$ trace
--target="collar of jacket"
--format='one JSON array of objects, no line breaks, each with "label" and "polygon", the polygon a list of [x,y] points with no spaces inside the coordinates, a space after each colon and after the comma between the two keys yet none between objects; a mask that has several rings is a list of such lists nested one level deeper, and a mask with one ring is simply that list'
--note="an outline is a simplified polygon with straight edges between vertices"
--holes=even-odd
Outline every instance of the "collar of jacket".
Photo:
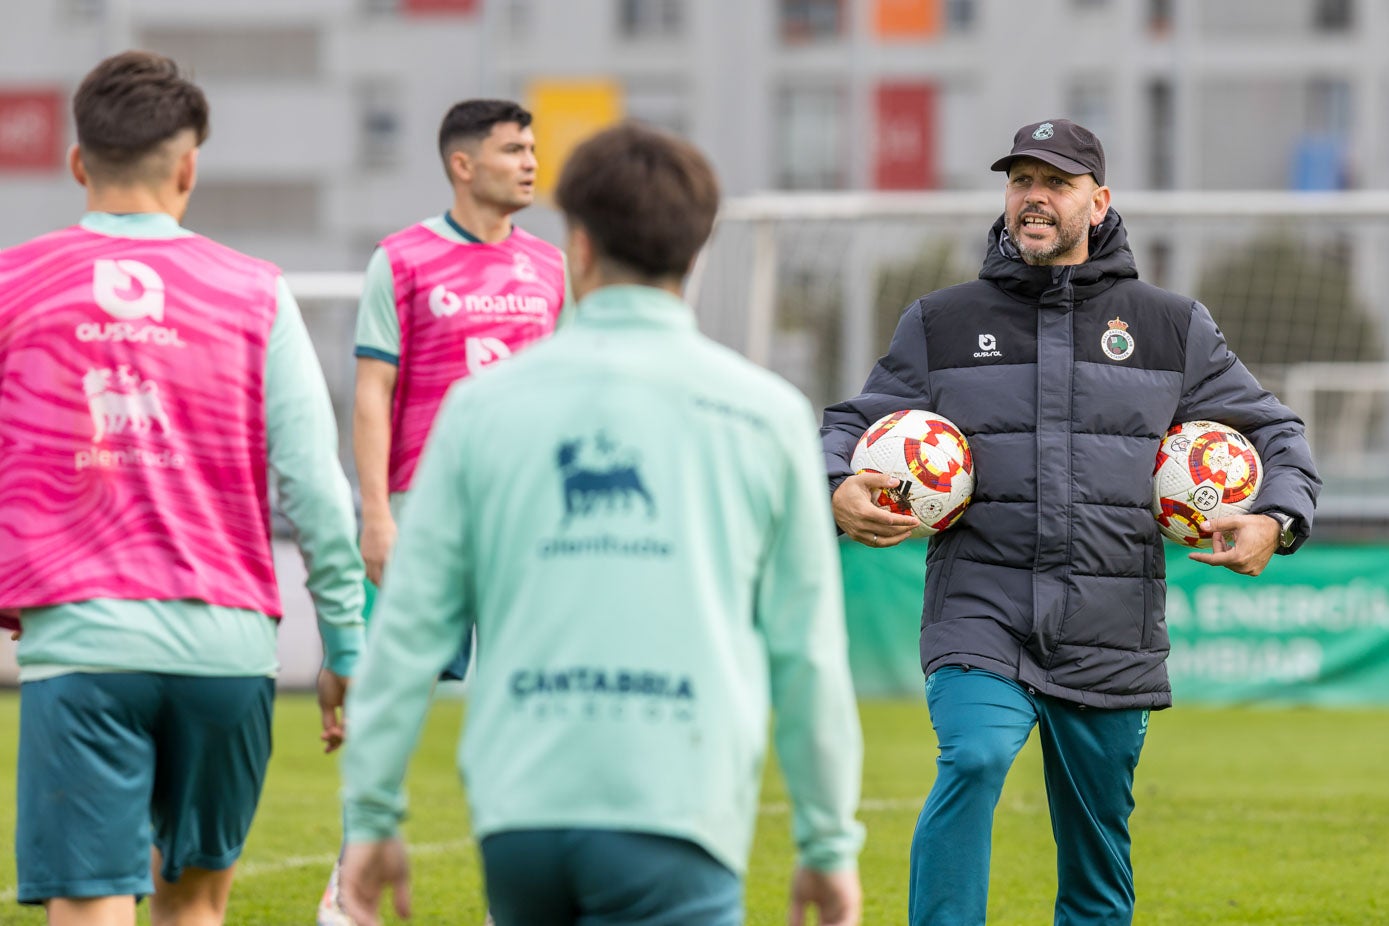
[{"label": "collar of jacket", "polygon": [[576,307],[575,321],[586,326],[632,326],[689,329],[696,327],[693,310],[681,299],[665,290],[643,285],[612,285],[598,288],[583,298]]},{"label": "collar of jacket", "polygon": [[[1121,280],[1138,276],[1133,253],[1128,244],[1126,230],[1120,215],[1112,207],[1099,227],[1093,230],[1090,239],[1090,258],[1084,263],[1073,267],[1070,277],[1074,302],[1082,301],[1108,289]],[[1034,266],[1024,263],[1007,235],[1005,216],[1000,216],[990,229],[987,251],[979,274],[979,278],[994,283],[1015,296],[1030,301],[1040,300],[1042,294],[1055,289],[1054,271],[1061,269],[1048,266]]]}]

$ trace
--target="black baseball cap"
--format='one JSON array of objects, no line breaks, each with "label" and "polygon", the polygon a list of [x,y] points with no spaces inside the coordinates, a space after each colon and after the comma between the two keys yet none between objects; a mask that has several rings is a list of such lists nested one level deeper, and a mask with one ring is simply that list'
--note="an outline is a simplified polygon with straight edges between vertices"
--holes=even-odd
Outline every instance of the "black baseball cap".
[{"label": "black baseball cap", "polygon": [[1013,147],[1009,154],[995,161],[990,168],[995,171],[1007,171],[1015,159],[1022,157],[1032,157],[1072,174],[1092,173],[1097,184],[1103,186],[1105,182],[1105,156],[1099,139],[1086,128],[1066,119],[1053,119],[1025,125],[1015,133]]}]

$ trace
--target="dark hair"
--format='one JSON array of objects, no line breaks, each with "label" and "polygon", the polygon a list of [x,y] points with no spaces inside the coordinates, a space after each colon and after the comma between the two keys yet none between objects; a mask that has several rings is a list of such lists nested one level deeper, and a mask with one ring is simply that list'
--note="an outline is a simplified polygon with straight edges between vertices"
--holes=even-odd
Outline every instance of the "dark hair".
[{"label": "dark hair", "polygon": [[203,92],[183,75],[173,59],[148,51],[127,51],[104,59],[83,79],[72,101],[78,142],[86,170],[98,180],[128,181],[142,178],[150,166],[145,162],[162,144],[185,129],[193,129],[199,146],[207,138],[209,106]]},{"label": "dark hair", "polygon": [[565,162],[554,198],[568,220],[586,230],[601,256],[651,279],[685,275],[711,232],[720,197],[718,181],[706,158],[691,143],[668,133],[635,123],[626,123],[599,133],[577,147]]},{"label": "dark hair", "polygon": [[474,99],[460,102],[451,107],[441,122],[438,138],[439,151],[446,164],[451,149],[458,144],[485,138],[497,123],[516,123],[522,128],[529,126],[532,120],[532,114],[516,103],[508,100],[484,99]]}]

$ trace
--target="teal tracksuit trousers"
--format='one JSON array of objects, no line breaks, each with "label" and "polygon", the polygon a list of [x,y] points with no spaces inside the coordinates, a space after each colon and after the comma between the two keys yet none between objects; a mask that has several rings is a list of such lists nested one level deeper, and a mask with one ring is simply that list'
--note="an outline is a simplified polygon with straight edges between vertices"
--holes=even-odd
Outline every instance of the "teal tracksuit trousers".
[{"label": "teal tracksuit trousers", "polygon": [[1035,726],[1039,731],[1053,834],[1057,848],[1058,886],[1054,926],[1128,926],[1133,918],[1134,892],[1128,821],[1133,808],[1133,777],[1147,729],[1146,709],[1102,710],[1033,693],[1015,681],[987,671],[953,666],[935,671],[926,681],[927,704],[939,744],[936,779],[919,817],[911,847],[910,922],[913,926],[985,926],[993,819],[1007,772]]}]

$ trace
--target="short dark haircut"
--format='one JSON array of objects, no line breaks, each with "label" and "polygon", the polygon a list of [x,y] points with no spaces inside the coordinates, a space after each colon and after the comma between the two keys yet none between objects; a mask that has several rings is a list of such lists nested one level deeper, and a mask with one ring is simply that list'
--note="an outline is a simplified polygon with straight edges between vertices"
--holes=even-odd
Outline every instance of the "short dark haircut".
[{"label": "short dark haircut", "polygon": [[715,173],[700,151],[686,140],[651,127],[629,122],[601,132],[579,145],[566,160],[554,198],[568,221],[584,228],[601,256],[650,280],[685,275],[712,230],[721,194]]},{"label": "short dark haircut", "polygon": [[438,138],[439,151],[446,164],[451,150],[457,145],[482,139],[488,136],[495,125],[505,123],[516,123],[522,128],[529,126],[533,115],[514,101],[493,99],[474,99],[460,102],[451,107],[441,122]]},{"label": "short dark haircut", "polygon": [[86,171],[97,180],[123,182],[147,179],[150,172],[149,156],[182,130],[191,129],[199,146],[207,139],[209,108],[203,92],[184,75],[172,59],[152,52],[131,50],[104,59],[83,79],[73,99],[73,108],[78,142]]}]

